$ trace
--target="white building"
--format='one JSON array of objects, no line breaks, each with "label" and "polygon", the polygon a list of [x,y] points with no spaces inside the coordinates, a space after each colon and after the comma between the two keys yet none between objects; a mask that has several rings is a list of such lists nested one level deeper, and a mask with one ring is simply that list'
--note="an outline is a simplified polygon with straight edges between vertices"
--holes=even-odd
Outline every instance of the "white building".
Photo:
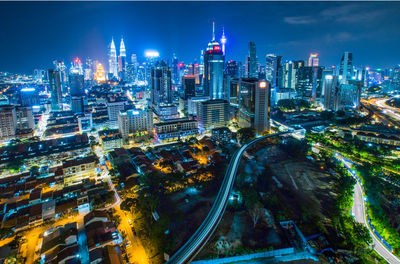
[{"label": "white building", "polygon": [[119,130],[123,137],[125,137],[132,133],[145,131],[150,132],[153,130],[153,114],[151,109],[145,110],[131,109],[124,112],[119,113],[118,118],[118,122]]}]

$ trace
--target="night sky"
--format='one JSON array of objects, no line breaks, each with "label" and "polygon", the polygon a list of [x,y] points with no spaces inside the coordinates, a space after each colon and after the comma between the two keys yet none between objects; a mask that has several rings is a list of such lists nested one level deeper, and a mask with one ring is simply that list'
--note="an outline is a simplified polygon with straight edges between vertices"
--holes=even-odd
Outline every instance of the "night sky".
[{"label": "night sky", "polygon": [[35,68],[50,68],[54,59],[64,60],[69,65],[73,57],[97,59],[105,64],[107,59],[107,47],[113,35],[118,50],[121,36],[124,37],[129,62],[132,53],[137,53],[141,62],[145,49],[157,49],[163,58],[170,59],[175,52],[179,60],[188,63],[199,60],[200,50],[205,48],[211,37],[212,21],[216,22],[216,35],[219,40],[223,25],[228,40],[227,47],[227,59],[244,61],[248,51],[248,41],[255,41],[260,64],[265,64],[265,54],[270,53],[281,55],[286,59],[306,59],[311,51],[320,53],[320,65],[338,65],[342,52],[347,51],[353,52],[354,63],[359,66],[390,67],[400,62],[400,2],[203,2],[0,2],[0,71],[31,74]]}]

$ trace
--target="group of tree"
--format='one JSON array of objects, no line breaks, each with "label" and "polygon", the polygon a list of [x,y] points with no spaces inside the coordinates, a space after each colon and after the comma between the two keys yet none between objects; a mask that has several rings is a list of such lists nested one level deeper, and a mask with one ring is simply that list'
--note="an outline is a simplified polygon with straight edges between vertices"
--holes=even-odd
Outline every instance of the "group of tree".
[{"label": "group of tree", "polygon": [[311,106],[310,102],[307,101],[303,99],[282,99],[278,101],[278,108],[282,111],[284,112],[298,110],[303,111],[301,110],[309,109]]},{"label": "group of tree", "polygon": [[242,128],[237,131],[237,138],[238,140],[241,144],[245,144],[249,142],[250,141],[255,138],[255,129],[254,129],[250,127],[246,127],[248,128]]}]

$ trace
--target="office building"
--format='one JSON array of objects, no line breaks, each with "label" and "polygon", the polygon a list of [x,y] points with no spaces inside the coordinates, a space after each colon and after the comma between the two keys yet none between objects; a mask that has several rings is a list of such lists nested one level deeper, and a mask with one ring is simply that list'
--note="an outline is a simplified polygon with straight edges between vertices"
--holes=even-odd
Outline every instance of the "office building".
[{"label": "office building", "polygon": [[39,106],[40,104],[39,96],[38,91],[34,88],[24,88],[20,90],[20,102],[22,106]]},{"label": "office building", "polygon": [[16,112],[17,124],[16,129],[21,130],[31,130],[33,131],[35,127],[35,124],[32,109],[30,106],[17,106],[16,108]]},{"label": "office building", "polygon": [[198,117],[199,127],[202,131],[220,127],[226,126],[229,120],[229,103],[225,100],[220,99],[216,100],[209,100],[202,102],[198,104],[198,110],[197,114]]},{"label": "office building", "polygon": [[84,112],[84,97],[82,96],[71,96],[71,111],[75,113],[80,113]]},{"label": "office building", "polygon": [[117,100],[111,101],[109,98],[107,101],[107,110],[108,116],[110,121],[114,121],[118,120],[118,116],[120,112],[125,110],[125,105],[127,105],[127,101],[123,100]]},{"label": "office building", "polygon": [[354,72],[353,65],[353,58],[352,53],[349,52],[345,52],[342,56],[339,69],[339,79],[341,84],[346,84],[348,80],[351,80],[353,76]]},{"label": "office building", "polygon": [[54,111],[61,110],[63,109],[62,104],[62,93],[61,88],[60,75],[58,71],[53,70],[49,70],[49,85],[51,96],[51,109]]},{"label": "office building", "polygon": [[191,116],[197,116],[197,112],[199,103],[209,100],[209,97],[207,96],[197,96],[193,97],[189,97],[188,100],[187,107],[188,115]]},{"label": "office building", "polygon": [[277,82],[278,64],[278,58],[276,55],[272,54],[267,54],[266,57],[265,75],[265,79],[269,82],[270,82],[272,87],[276,87],[277,86]]},{"label": "office building", "polygon": [[84,76],[80,74],[79,73],[77,70],[72,70],[69,76],[69,80],[70,94],[72,96],[83,96],[84,94]]},{"label": "office building", "polygon": [[167,66],[167,64],[162,60],[161,63],[157,63],[151,70],[151,99],[152,105],[156,113],[158,113],[158,109],[161,104],[172,104],[172,93],[171,72],[171,68]]},{"label": "office building", "polygon": [[183,98],[184,100],[188,100],[189,97],[193,97],[196,96],[196,77],[193,75],[187,75],[182,78],[183,87]]},{"label": "office building", "polygon": [[284,67],[280,67],[280,75],[281,75],[279,87],[280,88],[292,89],[295,90],[297,81],[296,76],[297,71],[299,68],[304,66],[304,61],[288,61],[282,66]]},{"label": "office building", "polygon": [[132,109],[119,113],[118,118],[118,122],[119,130],[122,136],[126,137],[133,133],[140,132],[147,132],[151,133],[153,129],[153,114],[150,109],[144,110],[135,109]]},{"label": "office building", "polygon": [[353,80],[354,81],[347,81],[350,83],[346,84],[341,84],[339,88],[340,88],[339,92],[340,100],[339,110],[348,109],[358,109],[360,105],[360,101],[361,93],[362,82]]},{"label": "office building", "polygon": [[226,63],[225,71],[225,75],[228,75],[232,77],[233,78],[239,78],[240,76],[240,71],[239,66],[240,68],[240,63],[239,63],[235,61],[231,60]]},{"label": "office building", "polygon": [[390,90],[391,92],[400,91],[400,66],[398,65],[392,69],[390,79]]},{"label": "office building", "polygon": [[323,81],[323,95],[324,93],[323,100],[323,104],[325,109],[330,109],[336,111],[339,109],[339,95],[338,97],[339,91],[339,81],[337,76],[333,75],[325,75]]},{"label": "office building", "polygon": [[311,67],[318,67],[319,65],[319,60],[318,53],[311,53],[308,60],[308,66]]},{"label": "office building", "polygon": [[12,138],[15,136],[17,125],[17,121],[16,110],[14,106],[12,105],[1,105],[0,108],[0,139],[2,140]]},{"label": "office building", "polygon": [[208,44],[206,51],[204,53],[204,63],[203,86],[203,91],[205,96],[209,96],[211,100],[212,99],[221,99],[224,97],[223,90],[223,78],[225,57],[221,49],[220,44],[215,40],[215,36],[214,21],[213,23],[213,31],[212,40]]},{"label": "office building", "polygon": [[270,107],[271,101],[270,88],[270,83],[264,80],[260,80],[256,78],[242,78],[244,79],[234,80],[232,82],[234,85],[237,81],[237,86],[239,90],[239,102],[238,123],[240,128],[250,127],[255,129],[257,133],[261,133],[269,130],[270,116]]},{"label": "office building", "polygon": [[247,77],[250,78],[258,78],[258,71],[257,64],[258,66],[258,61],[256,53],[256,46],[254,42],[249,42],[249,54],[247,60],[247,72],[248,70]]},{"label": "office building", "polygon": [[315,67],[305,66],[297,69],[296,74],[296,89],[297,93],[300,98],[308,99],[312,99],[314,100],[321,97],[321,81],[323,68],[318,66],[319,67]]}]

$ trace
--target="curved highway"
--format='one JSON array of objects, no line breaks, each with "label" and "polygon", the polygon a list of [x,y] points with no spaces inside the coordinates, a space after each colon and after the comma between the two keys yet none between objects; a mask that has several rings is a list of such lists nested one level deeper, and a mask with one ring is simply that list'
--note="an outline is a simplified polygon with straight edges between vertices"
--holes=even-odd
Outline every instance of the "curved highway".
[{"label": "curved highway", "polygon": [[187,263],[192,260],[207,242],[217,227],[222,218],[226,208],[230,193],[233,187],[236,177],[237,170],[242,157],[247,148],[259,141],[264,140],[264,139],[281,135],[293,133],[293,131],[286,131],[257,138],[241,147],[234,155],[231,159],[223,181],[221,187],[212,207],[206,218],[200,226],[192,236],[167,262],[169,264]]}]

